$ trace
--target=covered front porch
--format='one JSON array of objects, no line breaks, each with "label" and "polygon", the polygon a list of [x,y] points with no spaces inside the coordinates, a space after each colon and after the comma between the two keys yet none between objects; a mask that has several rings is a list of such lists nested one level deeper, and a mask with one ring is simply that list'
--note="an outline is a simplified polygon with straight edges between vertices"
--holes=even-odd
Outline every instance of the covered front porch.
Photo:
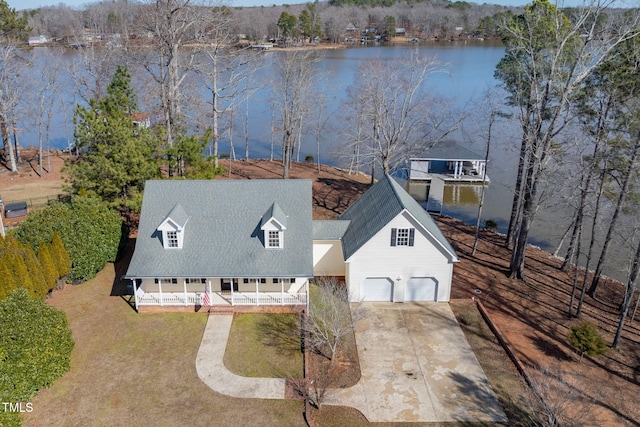
[{"label": "covered front porch", "polygon": [[[180,284],[176,278],[163,285],[163,279],[146,279],[137,284],[133,281],[133,298],[136,310],[141,306],[270,306],[306,305],[308,300],[308,279],[300,279],[297,284],[294,278],[279,278],[269,279],[271,283],[266,283],[268,279],[244,279],[203,279],[198,290],[194,290],[193,279],[182,279]],[[241,280],[242,286],[237,285]],[[182,290],[177,289],[181,285]]]}]

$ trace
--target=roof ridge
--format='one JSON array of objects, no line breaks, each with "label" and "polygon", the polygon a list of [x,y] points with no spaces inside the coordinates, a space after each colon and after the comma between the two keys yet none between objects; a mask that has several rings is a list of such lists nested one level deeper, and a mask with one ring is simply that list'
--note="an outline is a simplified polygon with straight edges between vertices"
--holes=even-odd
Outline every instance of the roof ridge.
[{"label": "roof ridge", "polygon": [[388,180],[394,195],[395,195],[396,199],[400,205],[401,207],[402,205],[403,209],[407,209],[395,185],[399,185],[393,178],[390,174],[386,173],[385,172],[385,177]]}]

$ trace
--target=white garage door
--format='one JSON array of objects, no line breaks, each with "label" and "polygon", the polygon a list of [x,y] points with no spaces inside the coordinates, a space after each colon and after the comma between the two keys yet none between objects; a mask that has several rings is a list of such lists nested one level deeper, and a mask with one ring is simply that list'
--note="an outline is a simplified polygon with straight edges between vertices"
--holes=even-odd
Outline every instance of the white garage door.
[{"label": "white garage door", "polygon": [[434,278],[428,277],[413,277],[407,281],[405,292],[405,301],[436,301],[437,291],[437,283]]},{"label": "white garage door", "polygon": [[360,299],[363,301],[392,301],[393,295],[393,281],[389,278],[366,278],[362,283],[360,291]]}]

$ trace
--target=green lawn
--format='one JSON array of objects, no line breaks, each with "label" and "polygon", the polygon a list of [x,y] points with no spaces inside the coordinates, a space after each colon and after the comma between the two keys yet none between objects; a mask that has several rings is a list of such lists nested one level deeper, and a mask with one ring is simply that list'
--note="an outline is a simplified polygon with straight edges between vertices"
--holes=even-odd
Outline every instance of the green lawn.
[{"label": "green lawn", "polygon": [[224,358],[225,366],[232,372],[238,375],[249,377],[303,378],[303,355],[301,349],[299,316],[294,314],[274,314],[252,313],[250,314],[239,314],[234,317]]},{"label": "green lawn", "polygon": [[113,265],[109,265],[97,278],[79,286],[68,286],[50,299],[50,303],[66,312],[76,344],[72,354],[71,370],[47,389],[42,390],[32,401],[34,412],[23,414],[23,424],[27,426],[59,426],[80,425],[103,426],[255,425],[268,426],[304,426],[302,401],[242,399],[231,398],[214,392],[198,378],[195,368],[195,359],[207,319],[204,314],[137,314],[119,297],[110,295],[115,275]]}]

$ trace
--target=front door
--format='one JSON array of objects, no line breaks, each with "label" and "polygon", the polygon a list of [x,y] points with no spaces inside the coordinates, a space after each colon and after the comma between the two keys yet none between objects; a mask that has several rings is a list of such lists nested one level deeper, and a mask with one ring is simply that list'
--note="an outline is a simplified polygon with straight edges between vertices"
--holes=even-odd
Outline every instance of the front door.
[{"label": "front door", "polygon": [[224,293],[230,293],[231,291],[231,286],[233,282],[233,291],[236,292],[238,291],[238,279],[234,279],[222,278],[221,281],[221,291]]}]

